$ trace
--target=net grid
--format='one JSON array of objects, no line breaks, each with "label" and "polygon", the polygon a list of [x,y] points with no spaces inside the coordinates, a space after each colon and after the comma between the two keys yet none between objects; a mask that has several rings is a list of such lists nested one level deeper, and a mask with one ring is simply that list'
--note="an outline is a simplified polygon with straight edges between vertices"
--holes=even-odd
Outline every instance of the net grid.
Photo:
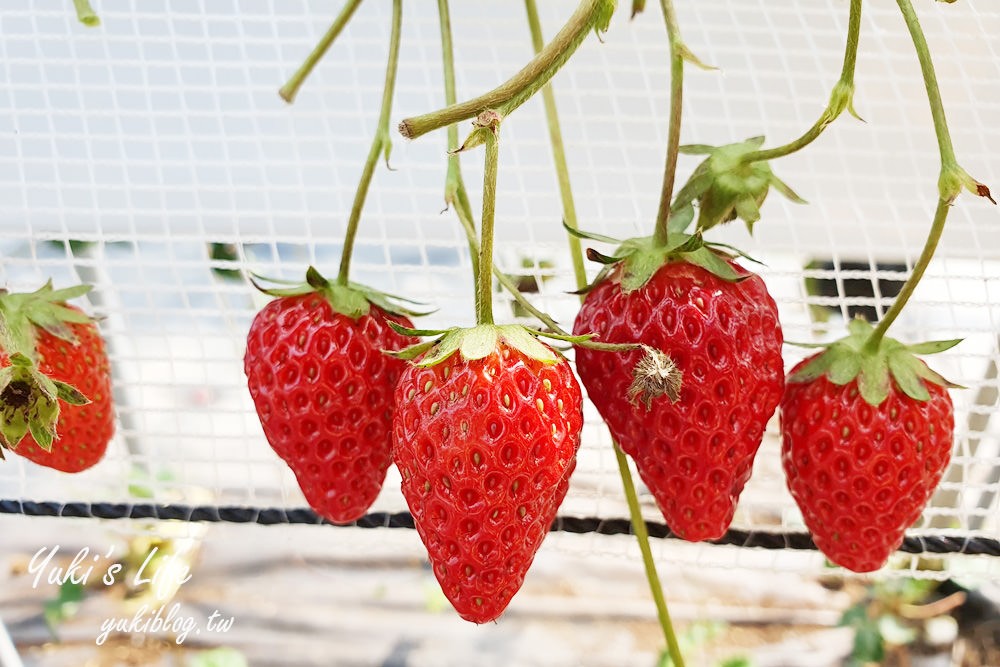
[{"label": "net grid", "polygon": [[[220,272],[240,270],[293,279],[311,264],[332,273],[339,258],[344,227],[381,94],[389,8],[366,4],[290,108],[274,92],[325,29],[331,9],[318,2],[172,2],[169,14],[150,11],[137,1],[102,9],[103,28],[85,31],[59,2],[45,0],[0,15],[0,282],[12,289],[34,289],[49,275],[58,287],[82,281],[96,285],[87,305],[102,321],[116,374],[118,433],[105,462],[73,480],[10,458],[0,469],[0,497],[23,503],[136,503],[130,487],[141,483],[156,506],[252,506],[291,511],[304,505],[294,479],[263,440],[242,375],[242,341],[264,298]],[[770,197],[753,238],[736,225],[718,231],[718,240],[737,244],[766,264],[759,269],[778,304],[786,339],[812,341],[837,338],[852,307],[888,308],[880,282],[905,280],[926,234],[934,203],[937,155],[918,68],[901,22],[892,7],[871,6],[863,20],[856,103],[868,124],[842,118],[808,150],[775,163],[775,171],[811,202],[803,207]],[[815,120],[839,71],[847,11],[833,0],[804,8],[793,2],[707,0],[678,7],[687,43],[722,73],[691,72],[685,95],[684,142],[725,143],[764,133],[772,144],[797,135]],[[955,472],[940,487],[955,502],[930,508],[911,534],[993,539],[998,526],[1000,439],[990,417],[997,403],[997,321],[1000,234],[987,207],[963,198],[955,208],[939,254],[894,334],[905,340],[965,337],[963,345],[936,358],[938,370],[969,389],[956,393]],[[653,12],[632,21],[620,10],[602,44],[590,39],[554,82],[583,227],[622,238],[643,233],[655,210],[665,138],[668,69],[662,26]],[[472,322],[469,251],[452,213],[441,213],[444,176],[443,133],[409,142],[393,137],[392,171],[379,168],[369,196],[353,264],[355,281],[432,303],[439,309],[424,322],[428,328]],[[577,308],[542,109],[534,99],[505,124],[499,182],[497,258],[504,271],[534,278],[534,303],[568,326]],[[1000,34],[1000,10],[967,4],[920,9],[937,64],[957,150],[966,169],[988,182],[997,172],[989,149],[1000,140],[1000,60],[992,35]],[[531,56],[524,17],[498,2],[454,3],[459,97],[495,86]],[[443,99],[436,13],[407,2],[394,120],[440,106]],[[588,404],[583,449],[563,515],[611,521],[627,516],[606,429]],[[802,533],[802,523],[783,481],[774,419],[733,527],[751,534]],[[657,547],[662,558],[729,566],[706,545],[681,549],[671,540]],[[373,512],[392,514],[405,509],[393,471]],[[547,35],[552,34],[574,5],[566,0],[541,7]],[[475,209],[482,169],[475,156],[462,162]],[[771,569],[787,562],[774,552],[767,558],[739,555],[735,562]],[[836,296],[810,294],[806,280],[833,282]],[[793,559],[798,570],[817,571],[823,563],[815,554]],[[497,293],[497,313],[517,320],[509,296]],[[847,295],[847,280],[869,282],[872,295]],[[212,243],[236,250],[229,258],[211,258]],[[804,351],[786,347],[787,365],[805,357]],[[678,178],[687,177],[695,161],[685,158]],[[830,261],[831,269],[806,268],[812,260]],[[588,540],[595,553],[616,549]],[[646,495],[647,519],[659,520]],[[841,268],[858,261],[868,269]]]}]

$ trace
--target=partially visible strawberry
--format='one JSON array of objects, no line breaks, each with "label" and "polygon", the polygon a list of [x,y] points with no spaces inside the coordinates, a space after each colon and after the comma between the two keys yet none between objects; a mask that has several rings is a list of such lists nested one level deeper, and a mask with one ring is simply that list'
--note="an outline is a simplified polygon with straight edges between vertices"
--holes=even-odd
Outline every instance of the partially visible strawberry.
[{"label": "partially visible strawberry", "polygon": [[0,293],[0,399],[0,443],[35,463],[65,472],[74,473],[90,468],[101,460],[114,433],[114,421],[110,366],[103,341],[92,319],[65,301],[90,291],[88,285],[55,291],[49,282],[36,292],[28,294]]},{"label": "partially visible strawberry", "polygon": [[392,307],[383,296],[362,287],[331,284],[311,268],[305,285],[264,291],[277,297],[256,315],[249,332],[244,363],[249,389],[268,442],[293,471],[310,507],[334,523],[350,523],[363,515],[379,495],[390,460],[394,386],[406,363],[385,354],[382,350],[398,350],[417,341],[390,328],[389,322],[412,327],[408,318],[388,312]]},{"label": "partially visible strawberry", "polygon": [[781,406],[783,444],[782,459],[790,490],[818,547],[834,562],[858,573],[878,570],[901,543],[906,529],[918,520],[949,463],[953,441],[953,405],[946,387],[953,386],[912,355],[942,351],[959,341],[945,341],[907,346],[888,338],[873,349],[865,349],[873,329],[862,319],[851,323],[851,335],[797,365],[790,373]]},{"label": "partially visible strawberry", "polygon": [[445,596],[464,619],[481,624],[499,617],[521,585],[567,491],[579,444],[582,425],[582,395],[569,363],[520,327],[484,325],[470,329],[449,331],[432,349],[425,343],[414,351],[430,350],[417,364],[406,368],[397,385],[393,457],[402,477],[402,490]]},{"label": "partially visible strawberry", "polygon": [[[642,362],[639,350],[622,358],[578,346],[576,368],[589,395],[622,449],[633,458],[642,479],[651,492],[672,531],[683,539],[694,541],[720,538],[730,526],[740,494],[748,478],[767,423],[777,407],[783,387],[782,336],[776,306],[761,279],[688,236],[681,234],[673,249],[650,247],[646,238],[625,242],[626,253],[590,288],[574,325],[574,334],[594,333],[599,341],[610,343],[641,343],[667,353],[674,364]],[[682,372],[681,388],[670,386],[671,373]]]}]

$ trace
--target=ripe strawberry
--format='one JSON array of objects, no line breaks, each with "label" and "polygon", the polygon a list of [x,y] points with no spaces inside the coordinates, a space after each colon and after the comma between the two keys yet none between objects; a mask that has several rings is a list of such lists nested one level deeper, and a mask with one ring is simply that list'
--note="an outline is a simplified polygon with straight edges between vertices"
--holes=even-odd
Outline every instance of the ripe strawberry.
[{"label": "ripe strawberry", "polygon": [[[740,494],[748,478],[767,423],[780,399],[783,385],[782,336],[776,307],[761,279],[703,246],[691,252],[642,258],[642,250],[626,256],[592,286],[575,321],[574,334],[594,333],[600,342],[619,343],[639,342],[667,353],[684,377],[677,397],[675,388],[665,387],[668,397],[652,397],[642,385],[650,379],[662,383],[666,369],[640,363],[641,351],[632,352],[624,358],[578,347],[576,364],[581,380],[616,441],[634,459],[641,477],[654,496],[671,530],[685,540],[696,541],[720,538],[730,526]],[[633,400],[641,391],[644,405]]]},{"label": "ripe strawberry", "polygon": [[[443,591],[462,618],[480,624],[496,619],[515,595],[565,496],[579,445],[582,425],[582,393],[568,363],[519,326],[484,326],[447,332],[421,361],[404,371],[397,386],[393,457],[402,477],[402,490]],[[415,352],[430,348],[424,343]]]},{"label": "ripe strawberry", "polygon": [[389,322],[411,326],[407,318],[387,312],[393,308],[383,296],[358,286],[344,287],[328,282],[310,267],[306,285],[263,291],[279,297],[263,308],[254,319],[249,332],[244,362],[249,388],[266,437],[273,449],[290,466],[311,508],[334,523],[348,523],[362,516],[379,495],[390,460],[393,389],[405,363],[384,354],[382,350],[398,350],[417,340],[391,330]]},{"label": "ripe strawberry", "polygon": [[852,322],[851,335],[799,364],[791,371],[781,406],[783,443],[782,460],[790,490],[818,547],[834,562],[858,573],[879,569],[903,540],[905,530],[917,520],[949,464],[953,438],[953,405],[946,386],[952,386],[912,354],[945,350],[959,341],[946,341],[908,346],[887,338],[873,351],[864,349],[873,329],[863,320]]},{"label": "ripe strawberry", "polygon": [[[84,286],[55,291],[50,282],[32,294],[0,294],[0,319],[8,335],[0,338],[0,412],[4,425],[0,429],[0,442],[16,453],[38,464],[69,473],[80,472],[101,461],[114,432],[114,418],[109,362],[102,339],[92,319],[64,301],[86,293],[91,288]],[[68,405],[60,407],[58,398]]]}]

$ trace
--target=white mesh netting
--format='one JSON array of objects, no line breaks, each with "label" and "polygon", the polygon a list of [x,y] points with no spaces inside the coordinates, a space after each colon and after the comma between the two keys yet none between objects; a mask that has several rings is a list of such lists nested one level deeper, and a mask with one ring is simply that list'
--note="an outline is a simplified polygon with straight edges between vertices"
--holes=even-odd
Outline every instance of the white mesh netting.
[{"label": "white mesh netting", "polygon": [[[136,1],[100,3],[101,28],[79,26],[66,2],[36,1],[0,14],[0,283],[14,290],[33,290],[51,275],[58,287],[87,281],[97,288],[83,304],[101,317],[114,368],[119,427],[108,456],[98,467],[76,477],[52,473],[12,456],[0,468],[0,497],[31,500],[135,502],[136,482],[152,492],[152,502],[297,507],[304,504],[293,478],[263,439],[244,381],[241,361],[246,330],[263,301],[233,270],[292,278],[310,264],[334,272],[353,192],[377,119],[389,25],[389,3],[365,4],[290,107],[275,92],[326,28],[334,10],[325,2],[177,0],[167,8]],[[935,203],[938,160],[931,120],[911,42],[893,3],[867,3],[862,28],[855,103],[866,124],[844,117],[803,153],[775,162],[774,170],[811,203],[805,207],[771,196],[752,239],[737,225],[712,233],[767,263],[760,270],[780,308],[786,339],[805,341],[840,336],[849,307],[887,308],[881,290],[905,277],[923,242]],[[683,142],[720,144],[765,133],[771,146],[797,136],[816,120],[839,73],[848,11],[844,1],[703,0],[678,7],[686,42],[719,72],[688,71]],[[957,429],[952,470],[915,533],[996,536],[999,521],[1000,425],[990,418],[997,402],[997,322],[1000,300],[1000,229],[994,208],[969,196],[956,204],[938,256],[894,332],[904,340],[964,337],[966,342],[935,359],[936,368],[968,389],[956,391]],[[632,22],[623,6],[603,42],[591,37],[554,81],[582,227],[620,237],[649,232],[654,217],[665,145],[668,74],[664,28],[655,6]],[[393,172],[380,167],[369,195],[355,256],[353,279],[436,305],[427,327],[473,321],[470,269],[464,238],[452,214],[440,214],[445,167],[443,131],[410,143],[394,136]],[[577,307],[559,203],[541,103],[533,99],[505,124],[499,184],[497,254],[501,267],[534,275],[537,305],[568,325]],[[937,68],[961,164],[982,181],[1000,186],[994,148],[1000,145],[1000,9],[987,2],[920,5]],[[454,4],[459,98],[475,95],[503,80],[532,55],[522,7],[493,1]],[[430,2],[406,4],[394,120],[442,106],[437,14]],[[615,518],[627,516],[607,431],[590,408],[578,468],[563,514]],[[751,530],[802,531],[802,522],[782,478],[774,419],[733,527]],[[711,565],[818,570],[822,555],[681,545],[667,540],[655,546],[662,557]],[[629,540],[554,535],[548,543],[601,553],[632,554]],[[551,36],[576,4],[567,0],[542,6],[546,34]],[[405,510],[393,471],[374,510]],[[476,154],[463,162],[475,198],[482,166]],[[962,559],[992,578],[1000,571],[994,559]],[[809,294],[806,279],[826,280],[834,295]],[[498,295],[498,316],[515,318],[508,299]],[[876,296],[847,296],[854,279]],[[788,365],[804,355],[787,347]],[[685,157],[681,177],[697,162]]]}]

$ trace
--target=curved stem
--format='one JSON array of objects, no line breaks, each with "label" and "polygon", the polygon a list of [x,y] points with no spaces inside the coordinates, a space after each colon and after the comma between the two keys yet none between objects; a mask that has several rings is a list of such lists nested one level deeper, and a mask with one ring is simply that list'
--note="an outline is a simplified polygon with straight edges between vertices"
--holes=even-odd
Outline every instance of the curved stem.
[{"label": "curved stem", "polygon": [[[679,649],[660,581],[650,547],[648,533],[643,519],[634,485],[625,455],[615,443],[614,448],[633,527],[643,558],[644,567],[669,653],[676,667],[684,667],[684,661]],[[554,162],[561,195],[566,226],[578,230],[574,200],[570,184],[569,172],[554,95],[551,85],[546,85],[542,91]],[[580,239],[572,234],[567,234],[578,288],[582,289],[588,285]],[[534,48],[537,54],[543,49],[543,37],[535,0],[524,0]],[[609,352],[619,352],[637,347],[629,344],[612,344],[590,341],[576,345]],[[676,124],[679,128],[679,103]],[[676,146],[673,153],[676,166]],[[562,334],[557,326],[552,328]]]},{"label": "curved stem", "polygon": [[950,208],[950,203],[943,199],[939,199],[929,236],[911,275],[905,283],[890,309],[878,324],[865,345],[865,349],[873,352],[877,350],[888,329],[900,314],[915,290],[917,285],[923,276],[935,252],[941,238]]},{"label": "curved stem", "polygon": [[302,84],[333,43],[350,20],[356,10],[361,5],[361,0],[348,0],[344,7],[319,42],[300,67],[280,89],[279,94],[288,104],[293,102]]},{"label": "curved stem", "polygon": [[[465,234],[470,253],[473,276],[473,286],[474,294],[478,294],[478,275],[479,271],[478,256],[479,248],[476,236],[475,224],[460,168],[460,158],[457,152],[459,146],[457,125],[450,125],[447,131],[447,141],[448,155],[444,197],[446,207],[454,207]],[[440,36],[441,40],[445,98],[445,104],[449,106],[455,104],[457,98],[456,91],[454,59],[454,51],[448,0],[438,0]]]},{"label": "curved stem", "polygon": [[[541,91],[558,182],[565,224],[573,229],[579,229],[578,221],[570,182],[568,165],[565,152],[565,147],[561,131],[554,93],[551,84],[546,84]],[[525,0],[525,6],[535,54],[541,53],[544,47],[544,40],[535,0]],[[587,284],[586,270],[580,240],[573,236],[569,236],[572,263],[577,284],[583,286]]]},{"label": "curved stem", "polygon": [[510,79],[493,90],[475,98],[429,113],[403,120],[399,126],[400,133],[407,138],[414,139],[433,130],[471,118],[486,110],[495,109],[504,117],[508,115],[548,82],[575,51],[595,25],[607,5],[608,0],[582,0],[577,9],[553,40],[530,62]]},{"label": "curved stem", "polygon": [[934,67],[931,59],[928,45],[917,16],[910,0],[896,0],[904,18],[918,57],[930,106],[936,135],[938,140],[941,163],[945,166],[951,165],[957,162],[946,118]]},{"label": "curved stem", "polygon": [[674,667],[684,667],[685,663],[679,647],[670,616],[662,590],[662,586],[657,573],[649,542],[648,530],[642,516],[633,480],[626,456],[617,444],[613,445],[629,508],[631,521],[642,555],[650,590],[657,608],[661,627],[664,633],[668,651]]},{"label": "curved stem", "polygon": [[851,0],[848,31],[844,57],[840,79],[833,89],[829,103],[813,126],[797,139],[782,146],[749,153],[742,158],[745,163],[768,160],[789,155],[807,146],[820,136],[827,126],[831,123],[846,109],[853,115],[857,116],[853,109],[854,75],[859,41],[862,5],[862,0]]},{"label": "curved stem", "polygon": [[375,135],[363,169],[348,221],[337,280],[337,284],[344,286],[348,285],[350,265],[357,232],[366,197],[379,157],[384,153],[387,163],[391,145],[389,134],[389,121],[397,71],[401,30],[402,0],[394,0],[389,51],[380,115]]},{"label": "curved stem", "polygon": [[667,244],[670,205],[674,186],[680,141],[683,93],[684,58],[678,23],[672,0],[660,0],[665,20],[670,47],[671,76],[670,107],[667,148],[663,182],[654,232],[654,241],[658,246]]},{"label": "curved stem", "polygon": [[492,282],[490,277],[493,270],[493,250],[496,190],[499,152],[499,143],[498,138],[499,126],[496,122],[485,135],[485,159],[483,189],[483,204],[479,261],[478,290],[476,302],[477,324],[494,324],[492,305]]}]

